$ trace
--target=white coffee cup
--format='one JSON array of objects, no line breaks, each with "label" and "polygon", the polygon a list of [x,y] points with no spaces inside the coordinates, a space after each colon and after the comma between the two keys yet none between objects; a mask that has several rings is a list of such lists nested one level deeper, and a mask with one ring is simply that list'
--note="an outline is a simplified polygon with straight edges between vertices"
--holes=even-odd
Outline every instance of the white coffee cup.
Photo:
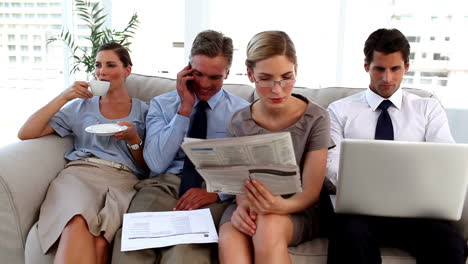
[{"label": "white coffee cup", "polygon": [[109,88],[110,84],[110,82],[106,81],[102,81],[94,79],[93,79],[88,82],[89,88],[90,91],[96,96],[104,96],[107,92]]}]

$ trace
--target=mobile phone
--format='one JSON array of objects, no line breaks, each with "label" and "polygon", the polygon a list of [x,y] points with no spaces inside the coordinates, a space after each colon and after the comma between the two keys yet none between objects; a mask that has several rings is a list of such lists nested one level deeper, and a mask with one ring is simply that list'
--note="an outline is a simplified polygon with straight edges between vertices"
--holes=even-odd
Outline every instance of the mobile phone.
[{"label": "mobile phone", "polygon": [[[187,80],[186,84],[188,89],[193,91],[192,82],[192,80]],[[186,75],[188,76],[192,76],[192,74],[190,73],[188,74]],[[189,69],[191,69],[191,65],[189,62]]]}]

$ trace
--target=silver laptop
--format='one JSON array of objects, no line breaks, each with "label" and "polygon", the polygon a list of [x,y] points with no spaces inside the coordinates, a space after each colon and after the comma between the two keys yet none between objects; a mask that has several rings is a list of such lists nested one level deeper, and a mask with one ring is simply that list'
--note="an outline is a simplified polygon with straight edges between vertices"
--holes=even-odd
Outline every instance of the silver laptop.
[{"label": "silver laptop", "polygon": [[347,139],[342,142],[341,149],[335,212],[395,217],[416,217],[455,220],[460,219],[467,190],[468,178],[468,144],[454,144],[419,142],[406,142],[375,140],[361,140]]}]

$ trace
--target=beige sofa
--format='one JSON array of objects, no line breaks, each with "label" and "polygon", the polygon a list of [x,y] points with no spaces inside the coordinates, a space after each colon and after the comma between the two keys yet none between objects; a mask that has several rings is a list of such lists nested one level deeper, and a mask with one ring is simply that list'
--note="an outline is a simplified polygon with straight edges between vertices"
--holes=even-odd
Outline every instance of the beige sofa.
[{"label": "beige sofa", "polygon": [[[44,138],[24,141],[0,148],[0,262],[12,264],[25,262],[30,263],[52,263],[52,256],[42,256],[36,236],[36,224],[40,206],[46,194],[48,185],[65,165],[64,155],[66,151],[72,147],[72,140],[68,138],[60,138],[56,136],[48,136]],[[175,80],[164,78],[132,74],[126,82],[131,96],[148,101],[155,96],[175,89]],[[295,263],[326,263],[327,243],[326,239],[316,239],[288,249]],[[325,108],[331,102],[363,90],[363,88],[359,89],[331,87],[318,89],[295,88],[295,92],[305,95]],[[404,252],[397,249],[383,248],[383,263],[415,263],[414,259]],[[243,85],[226,84],[223,88],[252,102],[255,96],[253,86]],[[455,223],[463,233],[465,238],[468,238],[468,211],[466,207],[462,218],[459,222]],[[424,96],[432,96],[428,92],[413,89],[406,90]]]}]

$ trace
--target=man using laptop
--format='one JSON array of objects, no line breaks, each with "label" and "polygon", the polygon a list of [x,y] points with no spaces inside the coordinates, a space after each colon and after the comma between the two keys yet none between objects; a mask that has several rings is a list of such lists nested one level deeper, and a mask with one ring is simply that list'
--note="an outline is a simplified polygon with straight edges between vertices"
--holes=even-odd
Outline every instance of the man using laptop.
[{"label": "man using laptop", "polygon": [[[365,59],[364,67],[370,78],[369,88],[365,91],[337,101],[331,104],[328,109],[331,122],[331,136],[337,147],[329,151],[327,175],[336,185],[340,148],[340,143],[344,138],[412,141],[445,142],[450,143],[454,141],[451,135],[446,115],[438,100],[431,98],[424,98],[402,91],[400,85],[404,74],[409,68],[410,45],[404,35],[396,29],[379,29],[371,34],[366,41],[364,49]],[[433,219],[399,218],[344,214],[336,214],[331,232],[328,253],[328,263],[381,263],[380,246],[385,246],[403,249],[416,258],[418,264],[425,263],[465,263],[465,243],[460,233],[447,221]]]},{"label": "man using laptop", "polygon": [[[193,42],[189,59],[190,63],[177,74],[177,90],[152,98],[146,121],[147,129],[144,153],[144,158],[151,171],[150,178],[139,183],[135,187],[138,191],[130,205],[129,212],[188,210],[203,208],[209,208],[216,226],[224,210],[228,204],[215,193],[208,193],[205,188],[201,177],[196,171],[193,165],[180,147],[184,137],[205,138],[220,138],[226,136],[226,129],[232,115],[235,111],[248,105],[247,101],[222,89],[223,81],[228,77],[233,55],[233,49],[232,40],[219,32],[208,30],[199,33]],[[210,263],[212,258],[217,259],[217,245],[209,244],[184,244],[163,248],[124,252],[120,252],[121,240],[121,231],[115,238],[112,263]]]}]

